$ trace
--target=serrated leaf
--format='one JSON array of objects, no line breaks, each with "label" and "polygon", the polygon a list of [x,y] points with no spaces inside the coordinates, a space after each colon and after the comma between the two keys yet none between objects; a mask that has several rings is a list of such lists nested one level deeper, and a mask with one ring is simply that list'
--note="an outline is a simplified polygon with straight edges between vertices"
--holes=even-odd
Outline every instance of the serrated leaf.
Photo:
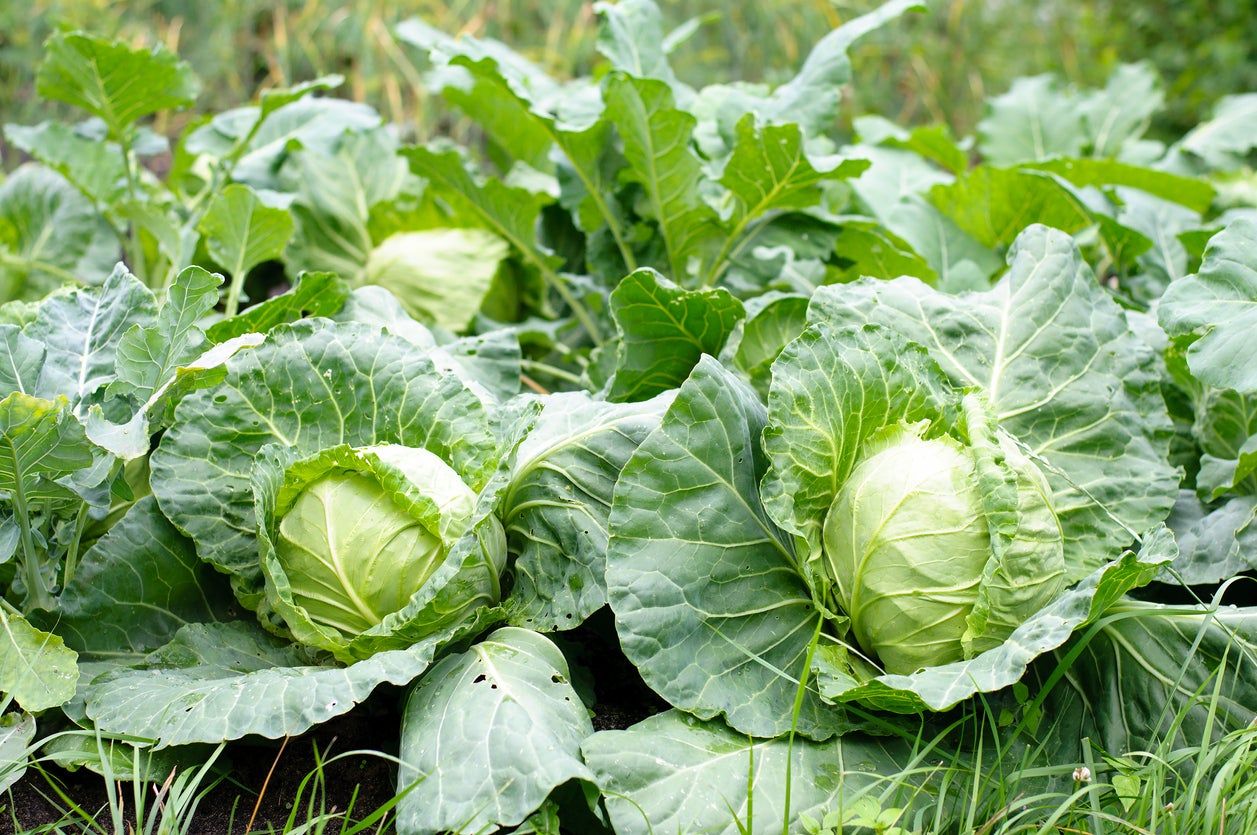
[{"label": "serrated leaf", "polygon": [[232,183],[218,193],[210,203],[198,226],[211,256],[219,265],[227,269],[234,281],[245,275],[255,266],[265,261],[279,258],[293,233],[294,227],[292,216],[285,210],[266,206],[248,186]]},{"label": "serrated leaf", "polygon": [[743,305],[725,289],[683,290],[651,269],[643,268],[625,277],[611,294],[611,313],[621,333],[621,343],[609,399],[622,402],[645,400],[680,385],[703,354],[718,355],[744,315]]},{"label": "serrated leaf", "polygon": [[80,108],[103,120],[114,138],[121,138],[133,131],[135,122],[142,117],[164,110],[191,105],[199,90],[199,84],[190,67],[161,45],[153,49],[134,49],[124,43],[104,39],[79,32],[53,34],[45,46],[45,56],[37,74],[36,89],[40,96]]}]

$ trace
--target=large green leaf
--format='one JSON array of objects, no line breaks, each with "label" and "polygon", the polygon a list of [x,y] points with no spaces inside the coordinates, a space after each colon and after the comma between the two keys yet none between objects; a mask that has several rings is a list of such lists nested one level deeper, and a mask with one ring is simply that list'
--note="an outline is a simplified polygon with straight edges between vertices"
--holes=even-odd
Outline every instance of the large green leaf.
[{"label": "large green leaf", "polygon": [[[770,520],[760,503],[758,481],[766,463],[758,442],[766,417],[763,405],[744,383],[709,357],[703,357],[680,390],[658,429],[646,438],[624,467],[613,498],[607,569],[608,594],[625,654],[638,668],[647,683],[671,703],[705,719],[723,715],[735,729],[755,735],[772,736],[791,730],[791,716],[808,644],[821,618],[799,573],[790,541]],[[810,693],[805,693],[797,727],[805,735],[825,738],[841,727],[841,714],[823,705]]]},{"label": "large green leaf", "polygon": [[1180,491],[1178,501],[1168,523],[1172,528],[1179,543],[1180,555],[1168,569],[1164,578],[1167,582],[1177,580],[1190,585],[1221,583],[1245,571],[1257,571],[1257,497],[1247,496],[1233,498],[1212,509],[1203,504],[1192,491]]},{"label": "large green leaf", "polygon": [[266,206],[250,187],[240,184],[231,184],[216,194],[203,215],[198,226],[210,255],[238,283],[252,268],[265,261],[278,258],[292,235],[294,226],[292,216],[283,209]]},{"label": "large green leaf", "polygon": [[406,649],[382,653],[347,667],[319,664],[309,654],[262,632],[258,626],[245,622],[211,624],[190,624],[180,629],[171,642],[149,655],[143,668],[117,670],[98,677],[83,687],[87,715],[102,732],[135,736],[156,741],[159,748],[194,743],[214,743],[255,735],[271,739],[296,735],[350,710],[383,683],[403,685],[417,677],[430,663],[440,642],[437,638]]},{"label": "large green leaf", "polygon": [[714,231],[715,214],[702,198],[699,187],[702,176],[702,164],[690,141],[696,121],[692,115],[677,108],[670,87],[663,82],[616,73],[610,76],[604,93],[608,117],[616,127],[623,141],[629,176],[642,188],[648,205],[647,216],[657,224],[664,251],[661,267],[667,270],[671,279],[682,284],[690,273],[690,259],[697,256],[699,248]]},{"label": "large green leaf", "polygon": [[130,656],[136,660],[171,640],[184,624],[226,619],[234,603],[223,577],[198,558],[192,543],[178,532],[162,515],[151,495],[141,499],[85,553],[71,581],[59,595],[57,613],[43,616],[39,623],[63,638],[85,660],[116,660]]},{"label": "large green leaf", "polygon": [[0,396],[6,396],[14,391],[32,395],[36,389],[45,358],[46,350],[42,344],[25,336],[17,325],[4,324],[0,326]]},{"label": "large green leaf", "polygon": [[15,392],[0,400],[0,488],[11,502],[30,502],[42,499],[65,498],[69,490],[55,481],[91,466],[93,459],[92,450],[81,425],[68,411],[65,400],[50,401]]},{"label": "large green leaf", "polygon": [[60,122],[44,122],[36,126],[5,125],[3,134],[14,145],[40,162],[56,171],[87,197],[99,205],[111,205],[125,194],[126,184],[125,158],[119,146],[115,143],[101,141]]},{"label": "large green leaf", "polygon": [[[624,835],[671,832],[696,832],[731,835],[753,831],[780,832],[783,820],[789,820],[789,833],[803,833],[803,816],[819,820],[832,810],[857,808],[860,798],[877,799],[887,777],[913,767],[913,753],[909,745],[896,738],[849,734],[823,744],[802,740],[757,740],[735,732],[717,722],[704,722],[675,710],[659,714],[622,731],[604,731],[594,735],[583,744],[584,758],[596,775],[615,831]],[[790,798],[790,814],[783,808],[786,796]]]},{"label": "large green leaf", "polygon": [[1188,350],[1187,357],[1192,373],[1203,382],[1221,388],[1230,388],[1246,393],[1257,393],[1257,365],[1252,362],[1248,339],[1257,325],[1257,222],[1239,218],[1210,240],[1200,269],[1195,275],[1173,283],[1166,291],[1159,308],[1160,323],[1172,337],[1196,335]]},{"label": "large green leaf", "polygon": [[253,502],[249,476],[254,458],[264,445],[277,442],[304,457],[343,443],[358,446],[387,443],[425,447],[447,461],[475,490],[482,487],[498,462],[498,448],[490,420],[480,400],[454,375],[438,373],[429,359],[407,342],[369,326],[316,319],[275,327],[262,346],[234,355],[227,363],[227,378],[219,385],[185,397],[175,412],[175,420],[152,457],[154,495],[168,517],[196,542],[199,556],[234,576],[238,592],[255,601],[260,587]]},{"label": "large green leaf", "polygon": [[144,402],[175,373],[176,368],[194,358],[204,342],[204,334],[198,323],[213,309],[218,300],[221,277],[210,273],[199,267],[192,266],[181,271],[167,291],[164,302],[152,324],[134,324],[118,341],[116,356],[116,369],[119,382],[138,402]]},{"label": "large green leaf", "polygon": [[161,45],[153,49],[134,49],[122,42],[111,41],[79,32],[53,34],[45,46],[45,57],[37,76],[37,92],[45,98],[71,104],[103,120],[114,138],[120,138],[130,133],[138,119],[162,110],[177,108],[191,104],[199,91],[199,84],[190,67]]},{"label": "large green leaf", "polygon": [[1080,155],[1087,143],[1082,114],[1074,93],[1063,88],[1059,80],[1050,74],[1015,79],[1007,93],[988,99],[986,116],[977,124],[978,149],[987,163],[1001,166],[1024,162],[1034,162],[1056,157],[1072,157]]},{"label": "large green leaf", "polygon": [[0,793],[5,792],[23,778],[26,771],[30,755],[34,753],[31,745],[36,731],[35,719],[31,715],[19,712],[10,712],[0,716]]},{"label": "large green leaf", "polygon": [[934,206],[980,243],[989,247],[1007,247],[1031,224],[1042,224],[1075,233],[1091,224],[1091,218],[1085,207],[1070,191],[1048,175],[1028,169],[982,166],[972,170],[951,184],[934,186],[928,197]]},{"label": "large green leaf", "polygon": [[672,397],[665,395],[641,403],[611,404],[574,392],[548,396],[539,422],[515,454],[509,490],[502,503],[501,516],[515,562],[516,580],[507,604],[511,623],[544,631],[572,629],[607,602],[605,575],[609,518],[613,492],[621,470],[643,439],[655,428]]},{"label": "large green leaf", "polygon": [[397,830],[404,835],[462,830],[485,831],[518,824],[540,806],[554,788],[571,779],[593,780],[593,775],[580,759],[580,744],[594,732],[587,711],[570,682],[567,662],[556,646],[539,634],[508,626],[493,633],[466,652],[442,659],[425,675],[407,700],[401,732],[399,791],[406,791],[397,807]]},{"label": "large green leaf", "polygon": [[1206,745],[1219,735],[1253,726],[1257,711],[1252,694],[1257,685],[1257,608],[1164,606],[1126,600],[1114,607],[1091,629],[1057,653],[1062,656],[1077,647],[1082,650],[1047,703],[1050,712],[1081,717],[1084,733],[1101,749],[1111,754]]},{"label": "large green leaf", "polygon": [[305,317],[331,316],[341,309],[350,294],[349,284],[331,272],[307,272],[300,275],[288,291],[255,304],[236,316],[218,321],[208,327],[207,336],[211,342],[221,343],[248,333],[264,333],[278,325],[292,322]]},{"label": "large green leaf", "polygon": [[116,379],[119,347],[132,326],[151,327],[157,312],[156,301],[152,293],[122,265],[118,265],[101,286],[76,289],[68,293],[52,296],[39,306],[35,320],[24,329],[25,335],[40,342],[46,347],[46,360],[37,391],[42,397],[66,396],[77,413],[82,413],[101,389]]},{"label": "large green leaf", "polygon": [[1129,327],[1124,313],[1101,288],[1068,235],[1035,225],[1023,233],[1009,254],[1009,273],[989,292],[946,295],[908,278],[821,288],[814,297],[811,314],[814,321],[880,323],[925,346],[957,386],[979,388],[991,402],[1001,427],[1013,434],[1043,466],[1064,531],[1069,577],[1075,581],[1109,560],[1134,539],[1134,532],[1148,529],[1167,517],[1179,477],[1167,463],[1171,427],[1161,394],[1155,354]]},{"label": "large green leaf", "polygon": [[117,240],[109,226],[85,198],[59,175],[38,165],[24,165],[0,184],[0,301],[37,298],[59,286],[78,283],[99,284],[118,257]]},{"label": "large green leaf", "polygon": [[13,698],[27,712],[41,711],[62,705],[74,696],[78,675],[75,652],[67,648],[60,637],[37,629],[6,607],[0,607],[0,698],[7,696]]},{"label": "large green leaf", "polygon": [[609,399],[628,402],[644,400],[680,385],[703,354],[718,355],[744,315],[743,304],[724,289],[683,290],[650,268],[643,268],[625,277],[611,294],[610,302],[612,315],[621,333],[621,342]]}]

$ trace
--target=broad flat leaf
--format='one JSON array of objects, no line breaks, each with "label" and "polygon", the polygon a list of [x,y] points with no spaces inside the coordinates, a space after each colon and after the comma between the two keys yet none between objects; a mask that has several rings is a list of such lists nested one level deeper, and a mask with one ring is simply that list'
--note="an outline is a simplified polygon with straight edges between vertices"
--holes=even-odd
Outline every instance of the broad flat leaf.
[{"label": "broad flat leaf", "polygon": [[456,374],[487,402],[506,401],[519,392],[522,354],[518,336],[506,329],[497,329],[485,334],[464,337],[438,345],[435,334],[426,326],[412,319],[393,295],[382,287],[368,285],[354,289],[340,310],[330,317],[338,321],[359,322],[379,326],[409,342],[428,356],[439,371]]},{"label": "broad flat leaf", "polygon": [[159,111],[183,107],[193,102],[199,90],[199,85],[190,67],[161,45],[153,49],[134,49],[124,43],[112,41],[77,32],[54,34],[45,45],[44,60],[37,75],[36,88],[39,95],[47,99],[68,103],[103,119],[113,137],[120,138],[131,132],[136,120]]},{"label": "broad flat leaf", "polygon": [[1076,716],[1083,721],[1078,737],[1086,736],[1107,752],[1149,751],[1163,745],[1171,749],[1185,748],[1250,726],[1257,714],[1251,695],[1257,684],[1257,608],[1164,606],[1127,600],[1114,607],[1085,641],[1080,654],[1045,706],[1056,715]]},{"label": "broad flat leaf", "polygon": [[131,655],[136,660],[171,640],[184,624],[224,619],[234,603],[223,577],[198,558],[191,541],[182,536],[161,514],[152,496],[141,499],[84,554],[71,581],[59,595],[57,614],[43,617],[40,624],[59,635],[85,660],[114,660]]},{"label": "broad flat leaf", "polygon": [[112,671],[84,685],[86,714],[101,731],[155,740],[158,748],[197,743],[216,743],[252,735],[273,739],[294,736],[351,710],[381,684],[405,685],[429,666],[438,644],[436,639],[402,650],[384,652],[347,667],[315,664],[307,653],[265,633],[253,623],[237,622],[184,625],[169,644],[149,655],[145,668]]},{"label": "broad flat leaf", "polygon": [[0,716],[0,793],[4,793],[21,779],[25,773],[29,758],[34,752],[31,745],[36,731],[35,718],[29,714],[18,712],[10,712]]},{"label": "broad flat leaf", "polygon": [[106,418],[100,405],[93,405],[86,416],[85,427],[88,439],[121,460],[128,461],[146,456],[150,451],[152,433],[172,423],[174,410],[182,399],[193,391],[215,385],[226,376],[225,363],[239,351],[254,347],[264,342],[265,334],[247,333],[211,347],[185,365],[178,366],[125,423],[115,423]]},{"label": "broad flat leaf", "polygon": [[1077,92],[1064,88],[1056,77],[1048,74],[1015,79],[1008,92],[988,100],[986,116],[977,125],[978,148],[987,164],[1000,166],[1039,161],[1055,157],[1077,157],[1088,143]]},{"label": "broad flat leaf", "polygon": [[862,277],[893,278],[905,275],[914,276],[931,285],[938,284],[938,277],[933,268],[904,241],[888,231],[880,223],[844,220],[835,245],[835,254],[841,265],[842,280],[852,280]]},{"label": "broad flat leaf", "polygon": [[544,122],[547,115],[542,108],[558,103],[560,85],[548,76],[543,69],[499,41],[467,35],[451,36],[416,17],[396,25],[398,39],[423,51],[437,69],[424,79],[428,87],[461,110],[476,123],[502,152],[539,170],[548,170],[547,154],[554,143]]},{"label": "broad flat leaf", "polygon": [[1102,233],[1114,222],[1124,228],[1122,233],[1129,235],[1131,230],[1145,238],[1151,245],[1137,256],[1135,274],[1122,280],[1122,287],[1142,304],[1150,305],[1161,297],[1168,285],[1185,276],[1189,262],[1187,249],[1178,236],[1200,226],[1201,220],[1199,214],[1179,204],[1161,199],[1139,190],[1119,186],[1114,190],[1122,203],[1112,222],[1100,215]]},{"label": "broad flat leaf", "polygon": [[68,284],[100,284],[117,259],[118,243],[107,223],[84,197],[59,175],[38,165],[29,164],[21,167],[0,184],[0,302],[38,298],[55,288]]},{"label": "broad flat leaf", "polygon": [[[758,442],[767,416],[758,398],[741,381],[708,356],[703,358],[682,386],[659,427],[643,441],[624,468],[613,498],[607,566],[608,593],[623,650],[649,685],[669,702],[704,719],[724,715],[733,728],[754,735],[770,736],[787,733],[807,647],[820,618],[795,563],[792,545],[761,507],[757,481],[766,464]],[[807,693],[804,697],[797,727],[804,736],[826,738],[842,726],[842,716]]]},{"label": "broad flat leaf", "polygon": [[1184,206],[1199,214],[1207,211],[1215,196],[1215,189],[1206,181],[1107,159],[1075,159],[1058,159],[1037,163],[1025,167],[1057,174],[1077,186],[1106,185],[1130,187]]},{"label": "broad flat leaf", "polygon": [[290,209],[296,230],[285,254],[285,267],[291,276],[304,271],[333,271],[348,281],[357,278],[367,263],[374,245],[369,225],[371,207],[398,196],[407,165],[396,154],[396,140],[382,129],[345,137],[334,154],[312,149],[303,149],[296,152],[285,167],[289,190],[294,193],[294,201]]},{"label": "broad flat leaf", "polygon": [[691,137],[696,121],[692,115],[676,108],[672,91],[666,83],[614,73],[610,76],[604,93],[608,116],[623,140],[628,175],[643,188],[648,206],[647,216],[656,222],[664,250],[664,267],[674,281],[683,282],[690,273],[689,261],[714,230],[715,214],[702,199],[699,188],[702,177],[702,164],[691,144]]},{"label": "broad flat leaf", "polygon": [[0,326],[0,398],[16,391],[29,394],[35,391],[46,353],[43,345],[36,341],[25,336],[17,325],[4,324]]},{"label": "broad flat leaf", "polygon": [[100,204],[109,205],[121,198],[126,188],[126,171],[123,153],[116,143],[105,142],[83,135],[70,126],[59,122],[44,122],[36,126],[5,125],[4,135],[14,145],[57,172],[90,199]]},{"label": "broad flat leaf", "polygon": [[445,657],[423,677],[407,701],[401,730],[399,792],[419,781],[397,804],[397,829],[403,835],[433,834],[451,830],[487,831],[520,823],[539,807],[553,789],[571,779],[594,779],[580,758],[580,744],[594,732],[587,711],[569,681],[568,665],[561,652],[545,637],[523,629],[509,627],[498,630],[462,654]]},{"label": "broad flat leaf", "polygon": [[185,149],[190,153],[223,158],[235,152],[240,142],[249,139],[231,170],[233,180],[250,185],[256,189],[277,189],[281,187],[279,172],[293,147],[329,155],[334,153],[345,137],[379,127],[382,122],[377,112],[366,105],[339,99],[307,97],[286,104],[263,116],[267,94],[263,93],[263,108],[252,106],[234,109],[216,115],[206,124],[193,130],[185,141]]},{"label": "broad flat leaf", "polygon": [[787,791],[787,761],[790,765],[790,833],[803,833],[802,816],[819,819],[832,810],[851,807],[861,796],[875,796],[887,775],[911,769],[914,757],[909,745],[893,736],[875,737],[854,733],[821,744],[802,739],[751,739],[716,722],[699,720],[674,709],[651,717],[623,731],[603,731],[591,736],[582,747],[585,759],[595,774],[616,832],[625,835],[671,832],[694,832],[735,835],[749,831],[779,831],[786,816],[783,806]]},{"label": "broad flat leaf", "polygon": [[247,185],[231,184],[218,193],[210,203],[198,226],[211,257],[235,279],[245,275],[255,266],[265,261],[279,258],[293,233],[294,226],[291,214],[285,209],[267,207]]},{"label": "broad flat leaf", "polygon": [[1245,571],[1257,571],[1257,496],[1234,497],[1214,509],[1206,507],[1192,491],[1180,491],[1178,501],[1168,523],[1174,532],[1179,544],[1180,553],[1161,578],[1164,582],[1176,582],[1180,579],[1189,586],[1221,583]]},{"label": "broad flat leaf", "polygon": [[948,292],[982,289],[989,287],[989,280],[1003,265],[1002,259],[991,249],[979,243],[948,217],[919,196],[913,196],[894,206],[883,219],[887,228],[909,243],[937,274],[938,289]]},{"label": "broad flat leaf", "polygon": [[1081,112],[1084,126],[1087,131],[1091,155],[1095,157],[1118,157],[1127,143],[1140,137],[1146,130],[1153,116],[1163,107],[1165,97],[1155,69],[1149,62],[1118,65],[1103,89],[1090,92],[1082,97]]},{"label": "broad flat leaf", "polygon": [[342,308],[350,293],[349,284],[331,272],[307,272],[301,274],[288,291],[255,304],[236,316],[221,320],[209,326],[206,332],[209,342],[222,343],[248,333],[264,333],[278,325],[293,322],[306,317],[330,317]]},{"label": "broad flat leaf", "polygon": [[1096,620],[1127,592],[1148,583],[1178,554],[1173,536],[1163,526],[1148,533],[1138,553],[1127,552],[1118,560],[1098,569],[1027,620],[999,645],[968,660],[927,668],[908,675],[881,675],[860,684],[840,679],[827,681],[822,674],[817,683],[824,697],[839,702],[857,701],[871,708],[909,714],[926,710],[943,711],[979,693],[995,693],[1022,679],[1033,659],[1061,646],[1081,627]]},{"label": "broad flat leaf", "polygon": [[1234,154],[1242,154],[1252,149],[1257,138],[1254,128],[1257,124],[1257,92],[1223,97],[1215,107],[1211,119],[1192,129],[1180,142],[1182,148],[1214,165],[1225,164],[1225,157]]},{"label": "broad flat leaf", "polygon": [[911,152],[876,146],[858,145],[845,148],[844,153],[854,158],[868,159],[869,168],[849,182],[867,215],[887,223],[891,212],[904,201],[928,193],[933,186],[953,183],[956,178]]},{"label": "broad flat leaf", "polygon": [[62,705],[74,697],[78,674],[75,651],[66,648],[60,637],[36,629],[21,617],[12,613],[6,608],[0,606],[0,694],[11,697],[27,712],[37,712]]},{"label": "broad flat leaf", "polygon": [[82,413],[99,390],[116,379],[117,353],[124,335],[134,326],[148,327],[152,324],[157,312],[156,302],[151,292],[120,263],[100,287],[76,289],[66,294],[53,296],[40,305],[35,321],[25,328],[25,334],[46,346],[46,361],[37,391],[43,397],[66,396],[77,413]]},{"label": "broad flat leaf", "polygon": [[768,425],[763,434],[763,448],[770,467],[760,486],[764,508],[780,527],[802,538],[808,563],[820,557],[822,526],[835,497],[856,464],[867,441],[887,426],[929,420],[946,432],[956,422],[957,398],[946,376],[924,348],[881,326],[845,327],[822,319],[809,326],[774,362],[768,402]]},{"label": "broad flat leaf", "polygon": [[939,165],[951,174],[960,174],[969,167],[969,156],[959,145],[946,125],[937,124],[921,126],[908,130],[881,116],[867,115],[854,119],[855,131],[862,142],[883,145],[890,148],[911,151]]},{"label": "broad flat leaf", "polygon": [[510,485],[500,511],[511,554],[516,555],[516,582],[506,605],[511,623],[547,632],[573,628],[606,603],[605,574],[609,517],[613,491],[622,468],[644,438],[659,424],[659,419],[671,399],[667,394],[642,403],[614,404],[595,400],[585,393],[572,392],[548,396],[539,422],[515,454]]},{"label": "broad flat leaf", "polygon": [[611,294],[610,302],[612,315],[621,333],[621,343],[609,399],[624,402],[644,400],[679,386],[703,354],[717,355],[744,315],[743,304],[725,289],[683,290],[650,268],[643,268],[625,277]]},{"label": "broad flat leaf", "polygon": [[54,402],[15,392],[0,400],[0,491],[10,495],[19,494],[27,501],[49,498],[64,498],[69,495],[68,489],[53,481],[91,466],[93,461],[92,448],[85,435],[82,426],[68,411],[64,400]]},{"label": "broad flat leaf", "polygon": [[1215,387],[1234,389],[1244,393],[1257,393],[1257,364],[1253,363],[1249,341],[1257,325],[1257,222],[1239,218],[1210,240],[1200,269],[1196,274],[1171,284],[1158,307],[1160,324],[1173,337],[1197,335],[1187,351],[1188,366],[1199,380]]},{"label": "broad flat leaf", "polygon": [[254,600],[261,589],[250,474],[255,455],[270,442],[293,448],[300,458],[343,443],[358,446],[387,443],[424,447],[446,460],[474,490],[482,487],[497,464],[497,443],[483,404],[456,376],[438,373],[424,354],[400,338],[383,333],[377,327],[315,319],[275,327],[261,346],[237,354],[227,361],[225,381],[184,398],[152,459],[152,485],[159,504],[176,525],[195,541],[200,558],[233,575],[237,593]]},{"label": "broad flat leaf", "polygon": [[1022,442],[1040,465],[1053,490],[1052,501],[1064,529],[1069,577],[1076,580],[1111,559],[1133,539],[1133,532],[1146,530],[1164,519],[1172,506],[1178,476],[1166,462],[1172,430],[1161,393],[1155,353],[1129,327],[1122,311],[1101,287],[1068,235],[1035,225],[1024,231],[1008,254],[1009,272],[990,292],[944,295],[910,278],[822,287],[814,297],[811,314],[813,321],[882,324],[925,346],[956,386],[980,388],[993,406],[1000,426]]},{"label": "broad flat leaf", "polygon": [[935,186],[929,193],[930,202],[980,243],[989,247],[1007,247],[1031,224],[1041,224],[1072,233],[1090,225],[1091,219],[1086,209],[1069,191],[1047,175],[1028,170],[980,166],[951,184]]},{"label": "broad flat leaf", "polygon": [[167,291],[165,300],[151,325],[133,325],[119,340],[117,348],[117,376],[128,392],[140,402],[145,401],[174,374],[176,368],[194,358],[204,341],[204,334],[197,323],[217,305],[221,277],[192,265],[181,271]]}]

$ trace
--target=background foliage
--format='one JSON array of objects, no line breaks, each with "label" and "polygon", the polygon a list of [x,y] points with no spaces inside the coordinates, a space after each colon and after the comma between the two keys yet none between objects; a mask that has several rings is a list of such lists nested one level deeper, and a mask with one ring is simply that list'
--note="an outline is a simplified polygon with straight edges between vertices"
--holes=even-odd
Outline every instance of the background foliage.
[{"label": "background foliage", "polygon": [[[462,123],[448,124],[448,110],[431,106],[408,52],[390,30],[397,21],[417,15],[443,31],[502,39],[560,78],[587,74],[595,61],[596,15],[588,0],[397,0],[393,2],[313,0],[131,0],[37,0],[0,4],[0,97],[7,121],[29,122],[48,117],[48,103],[35,100],[33,79],[44,39],[57,28],[80,28],[137,45],[162,42],[190,63],[205,83],[198,109],[217,112],[250,98],[256,88],[281,86],[334,71],[347,77],[341,95],[371,103],[391,121],[414,127],[418,136],[468,129]],[[897,28],[874,34],[853,57],[858,83],[852,112],[880,112],[900,122],[947,122],[958,136],[970,132],[981,115],[983,98],[1004,91],[1014,77],[1051,71],[1083,86],[1101,85],[1119,61],[1148,60],[1160,72],[1170,105],[1154,127],[1154,134],[1179,135],[1203,118],[1212,102],[1228,92],[1257,88],[1257,39],[1252,38],[1250,4],[1204,0],[1021,0],[933,0],[930,15],[913,15]],[[818,34],[877,6],[876,0],[766,0],[749,4],[713,0],[667,0],[661,5],[672,26],[696,18],[704,23],[673,58],[680,77],[697,86],[728,78],[776,82],[793,73]]]}]

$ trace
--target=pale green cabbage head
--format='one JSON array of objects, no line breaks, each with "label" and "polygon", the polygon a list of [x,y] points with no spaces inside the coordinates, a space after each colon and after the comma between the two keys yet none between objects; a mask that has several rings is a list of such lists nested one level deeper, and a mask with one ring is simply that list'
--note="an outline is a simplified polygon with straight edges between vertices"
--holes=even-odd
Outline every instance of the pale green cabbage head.
[{"label": "pale green cabbage head", "polygon": [[484,229],[441,228],[393,234],[383,241],[370,253],[361,277],[361,283],[381,286],[389,290],[398,299],[409,314],[422,321],[455,332],[465,330],[480,309],[509,250],[505,241]]},{"label": "pale green cabbage head", "polygon": [[861,648],[875,655],[887,673],[902,674],[967,658],[1002,641],[1016,626],[1051,600],[1062,588],[1064,572],[1063,542],[1044,478],[1036,466],[1005,439],[970,446],[948,436],[926,437],[927,424],[891,426],[870,440],[830,506],[823,529],[824,565]]},{"label": "pale green cabbage head", "polygon": [[[354,448],[336,447],[289,466],[273,503],[271,547],[263,566],[273,604],[298,639],[336,652],[362,634],[386,624],[391,616],[415,607],[419,622],[437,626],[456,622],[473,609],[499,601],[499,579],[506,562],[506,545],[499,521],[489,515],[473,530],[478,496],[444,460],[426,449],[393,445]],[[451,552],[460,543],[463,549],[450,564]]]}]

